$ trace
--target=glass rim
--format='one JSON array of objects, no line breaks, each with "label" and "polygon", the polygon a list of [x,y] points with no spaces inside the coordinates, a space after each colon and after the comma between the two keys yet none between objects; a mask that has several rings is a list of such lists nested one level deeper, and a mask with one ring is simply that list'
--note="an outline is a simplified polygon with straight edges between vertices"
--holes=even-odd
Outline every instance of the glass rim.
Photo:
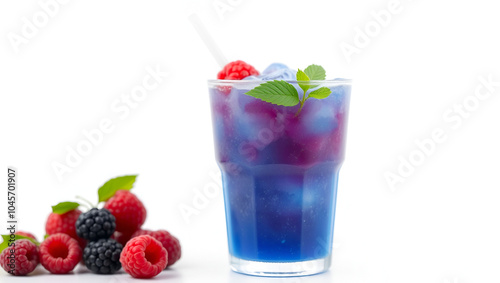
[{"label": "glass rim", "polygon": [[[280,81],[284,81],[288,83],[297,84],[299,83],[307,85],[312,85],[316,84],[325,85],[352,85],[352,79],[345,79],[337,78],[339,79],[319,80],[300,81],[296,80],[278,80]],[[255,84],[255,85],[264,83],[269,82],[275,80],[230,80],[212,79],[207,81],[209,86],[219,86],[238,85]]]}]

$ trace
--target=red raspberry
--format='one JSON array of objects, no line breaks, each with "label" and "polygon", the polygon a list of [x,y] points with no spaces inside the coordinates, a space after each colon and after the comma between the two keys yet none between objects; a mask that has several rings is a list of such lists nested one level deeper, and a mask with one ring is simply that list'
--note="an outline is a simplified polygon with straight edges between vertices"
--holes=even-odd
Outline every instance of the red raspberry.
[{"label": "red raspberry", "polygon": [[73,270],[80,261],[82,257],[82,251],[77,241],[68,235],[62,233],[58,233],[50,236],[41,243],[39,252],[41,264],[50,272],[54,274],[65,274]]},{"label": "red raspberry", "polygon": [[225,65],[223,69],[218,73],[217,78],[217,79],[236,80],[240,80],[248,76],[253,75],[259,75],[259,72],[252,66],[240,60],[236,60],[238,61],[231,62]]},{"label": "red raspberry", "polygon": [[75,225],[79,215],[83,212],[78,209],[75,209],[62,214],[51,213],[48,218],[46,223],[45,230],[47,235],[52,235],[58,233],[62,233],[66,234],[75,239],[79,242],[80,247],[83,249],[86,244],[85,240],[77,236],[76,231],[76,227]]},{"label": "red raspberry", "polygon": [[166,268],[168,259],[168,254],[166,250],[159,241],[148,235],[143,235],[130,239],[123,249],[120,257],[120,261],[124,270],[132,276],[136,278],[151,278],[157,275]]},{"label": "red raspberry", "polygon": [[125,190],[118,190],[114,196],[112,197],[105,203],[104,208],[108,209],[113,215],[116,219],[116,231],[131,235],[133,233],[139,229],[145,221],[147,213],[145,208],[142,202],[133,194],[129,191]]},{"label": "red raspberry", "polygon": [[131,235],[130,234],[126,234],[119,232],[115,231],[111,237],[111,238],[115,240],[124,246],[125,246],[127,242],[131,239]]},{"label": "red raspberry", "polygon": [[[39,256],[38,247],[33,243],[29,240],[25,239],[15,240],[15,245],[10,247],[5,248],[0,255],[0,266],[7,272],[13,275],[17,276],[26,275],[31,272],[35,269],[39,262]],[[15,267],[12,271],[11,267]]]},{"label": "red raspberry", "polygon": [[14,233],[16,234],[14,235],[17,235],[27,237],[35,240],[35,241],[37,240],[35,236],[31,233],[22,231],[18,231]]},{"label": "red raspberry", "polygon": [[168,262],[167,267],[172,265],[180,259],[181,255],[181,248],[179,240],[175,237],[165,230],[159,230],[157,231],[143,230],[142,229],[135,232],[132,236],[132,238],[142,235],[147,235],[151,236],[162,243],[163,247],[167,250],[168,254]]}]

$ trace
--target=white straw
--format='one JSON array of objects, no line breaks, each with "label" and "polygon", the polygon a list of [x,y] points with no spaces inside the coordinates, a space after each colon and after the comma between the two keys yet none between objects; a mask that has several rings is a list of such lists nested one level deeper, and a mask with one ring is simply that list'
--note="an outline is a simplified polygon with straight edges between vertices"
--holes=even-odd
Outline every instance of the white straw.
[{"label": "white straw", "polygon": [[195,12],[188,17],[191,23],[196,30],[198,34],[205,44],[218,64],[222,69],[228,62],[221,50],[216,43],[206,28],[204,24]]}]

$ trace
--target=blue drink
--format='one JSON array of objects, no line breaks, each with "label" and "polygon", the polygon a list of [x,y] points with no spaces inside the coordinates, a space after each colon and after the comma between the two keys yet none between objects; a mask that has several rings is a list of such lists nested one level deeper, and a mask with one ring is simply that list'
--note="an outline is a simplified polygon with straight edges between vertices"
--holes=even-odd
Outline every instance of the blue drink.
[{"label": "blue drink", "polygon": [[333,93],[324,100],[309,99],[299,115],[295,115],[299,106],[287,107],[271,104],[244,94],[263,81],[218,81],[209,81],[209,87],[214,135],[216,160],[222,172],[227,228],[231,266],[235,271],[253,275],[282,276],[315,274],[326,270],[330,267],[338,176],[344,157],[348,108],[350,95],[350,82],[346,80],[321,81],[320,86],[329,88]]}]

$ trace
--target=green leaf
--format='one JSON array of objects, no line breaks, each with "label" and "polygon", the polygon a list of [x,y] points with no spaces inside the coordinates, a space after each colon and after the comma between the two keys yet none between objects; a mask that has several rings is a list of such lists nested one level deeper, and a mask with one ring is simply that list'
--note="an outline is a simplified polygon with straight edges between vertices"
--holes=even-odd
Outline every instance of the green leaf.
[{"label": "green leaf", "polygon": [[33,238],[18,235],[14,235],[12,239],[11,236],[11,234],[6,234],[8,235],[1,235],[3,241],[0,245],[0,254],[4,249],[9,247],[9,240],[14,239],[17,241],[18,240],[25,239],[29,240],[38,246],[41,244]]},{"label": "green leaf", "polygon": [[46,234],[44,236],[44,240],[48,238],[50,235]]},{"label": "green leaf", "polygon": [[273,104],[287,106],[296,106],[299,102],[299,98],[298,93],[294,86],[282,80],[276,80],[263,83],[251,90],[245,93],[245,94],[262,100]]},{"label": "green leaf", "polygon": [[328,97],[332,92],[329,88],[325,87],[321,87],[321,88],[315,90],[310,93],[309,94],[308,98],[311,97],[318,99],[323,99]]},{"label": "green leaf", "polygon": [[322,66],[311,64],[313,65],[309,65],[304,71],[310,79],[311,80],[325,80],[326,76],[326,73]]},{"label": "green leaf", "polygon": [[310,80],[307,74],[302,71],[303,70],[298,69],[297,73],[296,78],[298,82],[298,84],[304,92],[305,94],[307,91],[311,86],[310,84],[302,82],[300,81],[308,81]]},{"label": "green leaf", "polygon": [[108,181],[102,186],[98,189],[98,192],[99,202],[105,201],[112,197],[119,190],[131,190],[135,182],[137,175],[126,175],[128,176],[123,176],[112,179]]},{"label": "green leaf", "polygon": [[52,211],[57,214],[64,214],[79,207],[80,204],[76,202],[61,202],[54,206],[52,206]]}]

